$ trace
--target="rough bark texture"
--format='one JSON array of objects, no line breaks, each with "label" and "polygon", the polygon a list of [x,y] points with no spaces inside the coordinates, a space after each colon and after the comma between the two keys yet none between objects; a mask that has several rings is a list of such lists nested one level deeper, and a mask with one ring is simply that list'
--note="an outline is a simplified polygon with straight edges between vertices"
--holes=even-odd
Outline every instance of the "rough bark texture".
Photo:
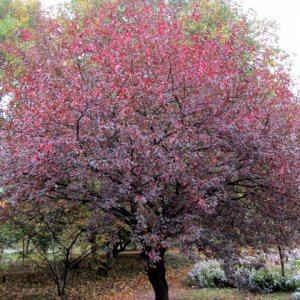
[{"label": "rough bark texture", "polygon": [[155,293],[155,300],[167,300],[169,299],[168,294],[168,286],[165,275],[166,272],[164,264],[164,257],[165,249],[160,249],[160,254],[161,260],[155,263],[152,263],[148,256],[148,269],[147,271],[149,280],[151,283]]},{"label": "rough bark texture", "polygon": [[65,286],[62,284],[57,284],[57,288],[58,296],[62,298],[60,299],[66,299],[67,297],[65,293]]},{"label": "rough bark texture", "polygon": [[280,259],[281,270],[281,274],[284,278],[285,274],[285,261],[284,263],[285,257],[284,252],[281,246],[278,246],[279,253]]}]

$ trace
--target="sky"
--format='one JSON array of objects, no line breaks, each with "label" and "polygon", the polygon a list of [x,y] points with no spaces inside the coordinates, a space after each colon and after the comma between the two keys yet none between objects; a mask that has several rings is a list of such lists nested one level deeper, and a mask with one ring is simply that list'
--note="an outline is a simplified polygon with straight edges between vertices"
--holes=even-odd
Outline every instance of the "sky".
[{"label": "sky", "polygon": [[300,20],[299,16],[300,8],[300,0],[239,0],[238,2],[242,4],[244,8],[251,8],[257,12],[258,18],[263,19],[265,18],[269,20],[276,21],[279,26],[278,34],[279,38],[279,44],[282,49],[291,55],[292,63],[292,74],[297,77],[300,83]]},{"label": "sky", "polygon": [[[257,12],[258,19],[266,19],[277,22],[279,26],[278,34],[279,38],[279,47],[291,55],[292,63],[292,74],[298,78],[300,84],[300,19],[299,15],[300,9],[300,0],[234,0],[238,3],[242,4],[246,12],[250,8]],[[43,6],[46,7],[64,2],[63,0],[41,0]]]}]

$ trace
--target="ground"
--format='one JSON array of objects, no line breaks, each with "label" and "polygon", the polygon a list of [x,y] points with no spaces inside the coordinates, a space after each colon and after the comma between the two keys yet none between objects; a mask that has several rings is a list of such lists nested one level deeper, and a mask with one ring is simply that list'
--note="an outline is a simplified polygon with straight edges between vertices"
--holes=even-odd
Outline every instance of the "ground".
[{"label": "ground", "polygon": [[[101,277],[93,270],[88,262],[84,264],[77,270],[75,270],[67,290],[69,296],[67,300],[154,300],[154,295],[146,275],[144,268],[145,262],[139,258],[138,253],[123,253],[115,260],[113,268],[107,277]],[[0,284],[0,300],[49,300],[57,299],[55,286],[51,280],[47,277],[43,271],[39,270],[31,264],[24,263],[20,260],[16,260],[8,264],[1,266],[0,273],[0,283],[5,275],[6,281]],[[170,300],[287,300],[291,298],[289,294],[266,295],[262,296],[258,295],[246,295],[234,289],[192,289],[186,286],[185,281],[186,275],[191,267],[185,259],[179,258],[177,254],[172,253],[167,255],[166,259],[167,269],[167,276],[169,284],[170,296]]]}]

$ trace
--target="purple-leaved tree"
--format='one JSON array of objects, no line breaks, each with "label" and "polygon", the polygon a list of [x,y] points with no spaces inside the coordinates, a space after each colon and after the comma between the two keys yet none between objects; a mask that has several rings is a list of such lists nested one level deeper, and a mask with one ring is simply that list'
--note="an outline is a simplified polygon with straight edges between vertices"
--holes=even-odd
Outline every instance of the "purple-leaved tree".
[{"label": "purple-leaved tree", "polygon": [[[168,299],[168,287],[165,277],[164,252],[180,236],[187,244],[201,236],[204,225],[210,230],[218,230],[218,216],[235,220],[246,211],[242,205],[259,206],[259,211],[270,214],[297,197],[299,164],[298,153],[298,107],[290,88],[290,79],[282,65],[270,65],[272,50],[263,44],[259,46],[250,36],[249,24],[243,19],[227,25],[229,29],[225,35],[219,27],[211,34],[189,30],[191,25],[202,20],[196,9],[180,18],[176,6],[167,7],[164,1],[158,1],[156,6],[138,0],[106,2],[91,16],[74,15],[66,20],[40,17],[34,30],[23,30],[19,35],[20,42],[3,45],[16,60],[7,60],[3,92],[10,95],[11,100],[5,112],[5,121],[1,124],[0,185],[6,187],[6,198],[12,202],[27,201],[46,201],[55,197],[92,204],[114,215],[131,226],[132,239],[142,244],[148,261],[148,274],[158,300]],[[249,225],[245,222],[223,227],[225,236],[235,228]],[[18,64],[17,72],[11,68],[12,64]],[[204,221],[214,216],[214,220]]]}]

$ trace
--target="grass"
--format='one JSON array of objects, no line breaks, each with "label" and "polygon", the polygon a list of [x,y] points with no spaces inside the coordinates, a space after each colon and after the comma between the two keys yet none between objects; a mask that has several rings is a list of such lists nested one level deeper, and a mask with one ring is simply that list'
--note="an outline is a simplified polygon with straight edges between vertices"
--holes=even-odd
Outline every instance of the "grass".
[{"label": "grass", "polygon": [[190,291],[188,298],[185,300],[289,300],[291,296],[291,294],[287,293],[280,293],[265,295],[257,295],[242,293],[235,289],[230,289],[226,288],[222,289],[213,288],[205,289],[207,288],[203,289],[199,289]]},{"label": "grass", "polygon": [[294,261],[293,264],[294,266],[300,269],[300,260],[296,260],[298,261]]},{"label": "grass", "polygon": [[9,265],[16,263],[17,261],[21,261],[21,257],[20,253],[16,252],[12,252],[14,253],[3,253],[0,257],[0,268],[3,269],[9,269]]}]

